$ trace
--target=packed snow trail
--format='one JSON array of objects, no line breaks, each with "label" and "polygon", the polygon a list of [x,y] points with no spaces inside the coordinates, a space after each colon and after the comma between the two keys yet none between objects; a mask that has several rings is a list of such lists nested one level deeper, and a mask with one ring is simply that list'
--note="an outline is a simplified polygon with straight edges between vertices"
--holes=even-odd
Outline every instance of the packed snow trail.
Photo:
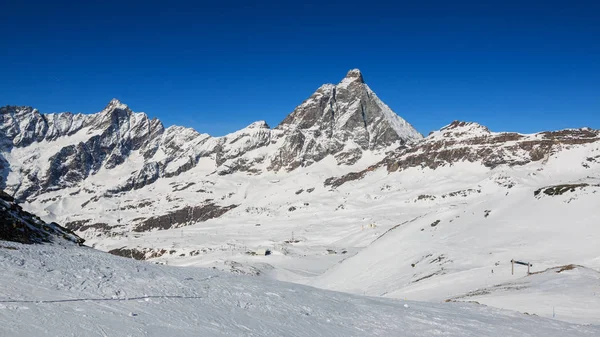
[{"label": "packed snow trail", "polygon": [[600,336],[600,327],[571,324],[468,303],[425,303],[366,297],[323,290],[256,277],[234,275],[201,268],[169,267],[117,257],[91,249],[68,244],[40,245],[23,245],[3,242],[0,252],[0,337],[43,336],[317,336],[430,336],[434,335],[457,336]]}]

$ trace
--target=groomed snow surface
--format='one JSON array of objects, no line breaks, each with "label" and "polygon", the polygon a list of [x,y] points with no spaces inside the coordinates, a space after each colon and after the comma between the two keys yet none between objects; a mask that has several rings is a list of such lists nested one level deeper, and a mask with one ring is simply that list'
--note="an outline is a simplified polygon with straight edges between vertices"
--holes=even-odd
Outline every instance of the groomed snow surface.
[{"label": "groomed snow surface", "polygon": [[577,325],[469,303],[427,303],[367,297],[334,292],[260,278],[236,275],[198,268],[164,266],[117,257],[89,248],[69,244],[35,245],[24,245],[2,242],[0,250],[0,336],[210,336],[436,336],[561,336],[600,336],[600,327],[591,325]]}]

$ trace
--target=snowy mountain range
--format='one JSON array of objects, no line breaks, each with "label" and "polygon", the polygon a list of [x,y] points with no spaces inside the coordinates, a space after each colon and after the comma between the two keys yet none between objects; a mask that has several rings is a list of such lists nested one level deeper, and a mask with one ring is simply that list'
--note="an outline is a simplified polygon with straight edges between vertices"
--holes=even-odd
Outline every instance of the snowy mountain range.
[{"label": "snowy mountain range", "polygon": [[410,143],[423,138],[418,132],[380,100],[364,82],[361,73],[355,68],[337,85],[327,84],[322,86],[275,128],[271,129],[264,121],[256,122],[241,130],[223,137],[214,137],[199,133],[192,129],[175,126],[165,129],[160,121],[148,118],[146,114],[133,112],[128,106],[114,99],[101,112],[90,115],[65,113],[43,114],[34,108],[9,106],[0,109],[2,181],[3,187],[21,201],[49,191],[77,186],[102,170],[110,170],[133,163],[134,170],[128,173],[127,182],[106,190],[109,194],[141,188],[153,183],[158,179],[176,176],[193,168],[203,159],[203,167],[209,161],[218,175],[240,172],[259,174],[264,171],[290,171],[302,166],[308,166],[332,154],[339,164],[351,165],[360,159],[365,151],[381,150],[394,145]]},{"label": "snowy mountain range", "polygon": [[[433,302],[471,301],[572,322],[599,324],[600,240],[598,205],[600,196],[600,131],[587,128],[525,134],[491,131],[478,123],[455,121],[424,137],[382,102],[365,83],[359,70],[351,70],[340,83],[323,85],[273,129],[261,121],[223,137],[213,137],[179,126],[167,127],[114,99],[100,112],[89,115],[65,113],[44,114],[31,107],[0,107],[0,164],[2,189],[47,223],[55,222],[85,239],[88,245],[114,254],[168,265],[205,267],[364,295]],[[536,274],[528,275],[521,269],[511,270],[511,259],[530,261]]]}]

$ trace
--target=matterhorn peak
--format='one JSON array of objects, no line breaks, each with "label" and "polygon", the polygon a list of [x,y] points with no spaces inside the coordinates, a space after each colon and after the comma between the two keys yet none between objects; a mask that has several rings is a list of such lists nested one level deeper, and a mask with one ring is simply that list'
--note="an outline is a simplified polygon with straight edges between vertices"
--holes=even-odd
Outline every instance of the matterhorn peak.
[{"label": "matterhorn peak", "polygon": [[[286,153],[276,158],[288,156],[288,169],[303,165],[313,157],[313,162],[317,161],[329,154],[333,154],[340,164],[352,164],[361,158],[363,151],[384,149],[390,146],[395,145],[415,142],[423,138],[421,134],[380,100],[364,81],[362,74],[359,69],[351,69],[338,85],[323,85],[283,120],[275,129],[284,130],[295,130],[288,139]],[[297,154],[305,149],[310,149],[311,153],[301,156],[302,160],[293,161]],[[281,167],[281,162],[273,164],[275,168]]]},{"label": "matterhorn peak", "polygon": [[365,83],[361,72],[360,70],[355,68],[356,69],[351,69],[346,75],[346,77],[342,80],[345,81],[349,81],[354,82],[356,81],[360,83]]}]

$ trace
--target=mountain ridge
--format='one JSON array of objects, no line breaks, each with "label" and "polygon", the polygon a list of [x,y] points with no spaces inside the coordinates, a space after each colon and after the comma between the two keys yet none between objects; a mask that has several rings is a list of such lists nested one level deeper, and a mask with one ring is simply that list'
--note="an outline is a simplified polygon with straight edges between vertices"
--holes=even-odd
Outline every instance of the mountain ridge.
[{"label": "mountain ridge", "polygon": [[[332,154],[340,165],[350,165],[360,159],[365,151],[380,151],[395,144],[411,143],[422,137],[412,126],[394,113],[367,87],[359,70],[352,70],[337,86],[323,85],[329,89],[324,93],[318,91],[301,104],[276,127],[271,129],[265,121],[257,121],[242,129],[221,137],[213,137],[190,128],[175,126],[165,128],[160,120],[134,111],[117,99],[112,99],[101,112],[89,115],[66,113],[42,114],[35,108],[8,106],[0,108],[0,131],[3,131],[0,168],[3,173],[2,186],[21,201],[50,189],[74,186],[103,169],[113,169],[123,164],[138,151],[145,163],[130,178],[137,181],[112,190],[124,190],[129,186],[138,187],[153,183],[157,178],[177,175],[194,167],[203,158],[213,158],[217,174],[224,175],[239,171],[257,174],[267,171],[288,171],[317,162]],[[328,123],[324,118],[334,107],[341,113]],[[325,105],[314,107],[311,99],[321,95]],[[14,149],[23,149],[33,145],[33,151],[15,155]],[[9,167],[16,161],[24,161],[27,165]],[[42,152],[57,151],[48,158]],[[335,98],[335,88],[339,88],[340,93]],[[262,149],[267,149],[258,154],[251,153]]]}]

